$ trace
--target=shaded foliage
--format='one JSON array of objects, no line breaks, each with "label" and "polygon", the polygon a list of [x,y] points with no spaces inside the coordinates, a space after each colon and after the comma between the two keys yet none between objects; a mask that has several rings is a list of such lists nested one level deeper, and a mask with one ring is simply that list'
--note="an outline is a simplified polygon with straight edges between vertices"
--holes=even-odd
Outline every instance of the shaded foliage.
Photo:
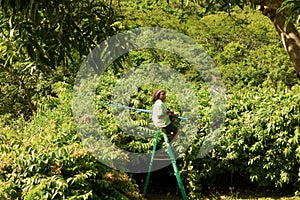
[{"label": "shaded foliage", "polygon": [[[1,33],[0,41],[1,47],[0,72],[2,77],[6,77],[1,82],[1,99],[3,99],[0,110],[2,114],[9,113],[13,116],[17,116],[23,114],[28,117],[36,110],[35,104],[40,97],[51,93],[51,84],[60,81],[64,81],[72,83],[80,64],[87,53],[97,44],[119,30],[118,20],[121,18],[114,12],[112,8],[101,1],[72,1],[68,0],[62,1],[2,1],[0,2],[2,12],[0,13]],[[17,90],[11,89],[6,90],[7,87],[18,88]]]}]

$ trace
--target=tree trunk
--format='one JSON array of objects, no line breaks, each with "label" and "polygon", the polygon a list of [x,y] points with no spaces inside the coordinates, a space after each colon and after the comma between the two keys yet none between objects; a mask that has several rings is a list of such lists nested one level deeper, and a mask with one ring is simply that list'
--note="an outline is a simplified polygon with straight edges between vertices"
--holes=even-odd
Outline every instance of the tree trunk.
[{"label": "tree trunk", "polygon": [[279,13],[280,14],[276,14],[273,20],[273,22],[277,31],[281,38],[283,44],[290,57],[291,60],[295,68],[298,78],[300,78],[300,37],[298,32],[296,28],[290,21],[286,27],[285,25],[286,17]]},{"label": "tree trunk", "polygon": [[281,7],[282,1],[280,0],[275,0],[271,1],[267,0],[263,0],[257,1],[258,0],[253,0],[253,3],[260,5],[259,10],[266,16],[268,16],[273,23],[277,31],[284,46],[284,47],[288,54],[293,64],[296,71],[297,77],[300,78],[300,37],[299,33],[296,28],[292,22],[289,22],[286,26],[287,13],[283,11],[279,13],[276,13],[277,9]]}]

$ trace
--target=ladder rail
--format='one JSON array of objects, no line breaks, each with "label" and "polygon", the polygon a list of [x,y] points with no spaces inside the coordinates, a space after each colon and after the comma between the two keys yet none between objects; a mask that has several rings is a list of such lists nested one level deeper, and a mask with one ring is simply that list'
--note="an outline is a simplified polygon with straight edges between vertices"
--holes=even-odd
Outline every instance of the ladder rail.
[{"label": "ladder rail", "polygon": [[158,136],[159,138],[160,131],[157,131],[155,140],[152,153],[150,162],[149,166],[146,180],[144,188],[144,196],[146,196],[146,193],[150,177],[150,171],[151,173],[154,158],[157,145],[158,141]]},{"label": "ladder rail", "polygon": [[174,171],[174,175],[175,175],[177,180],[178,186],[181,192],[182,198],[185,200],[187,200],[187,196],[181,179],[179,171],[177,167],[175,158],[173,154],[173,152],[171,146],[168,141],[168,138],[165,132],[163,130],[162,133],[164,139],[167,146],[169,156],[171,160],[172,166]]}]

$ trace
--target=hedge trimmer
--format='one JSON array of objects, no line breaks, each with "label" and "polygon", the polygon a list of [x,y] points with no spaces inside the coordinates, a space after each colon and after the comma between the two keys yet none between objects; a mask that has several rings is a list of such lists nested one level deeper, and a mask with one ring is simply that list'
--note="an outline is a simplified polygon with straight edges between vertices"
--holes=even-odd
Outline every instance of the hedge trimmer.
[{"label": "hedge trimmer", "polygon": [[[131,107],[127,106],[114,103],[112,103],[102,102],[102,103],[110,106],[117,107],[125,109],[134,111],[138,112],[142,112],[150,114],[152,114],[152,111],[151,110],[141,109]],[[182,117],[175,115],[171,115],[172,118],[176,118],[184,121],[189,119],[187,118]]]}]

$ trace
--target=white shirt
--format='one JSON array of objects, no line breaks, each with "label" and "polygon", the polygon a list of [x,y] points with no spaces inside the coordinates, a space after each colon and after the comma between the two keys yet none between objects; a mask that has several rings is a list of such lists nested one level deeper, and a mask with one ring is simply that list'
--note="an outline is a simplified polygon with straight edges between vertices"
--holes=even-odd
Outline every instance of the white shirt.
[{"label": "white shirt", "polygon": [[153,107],[152,120],[155,126],[159,128],[162,128],[167,126],[171,123],[168,113],[167,115],[167,111],[168,111],[166,106],[161,99],[157,99]]}]

